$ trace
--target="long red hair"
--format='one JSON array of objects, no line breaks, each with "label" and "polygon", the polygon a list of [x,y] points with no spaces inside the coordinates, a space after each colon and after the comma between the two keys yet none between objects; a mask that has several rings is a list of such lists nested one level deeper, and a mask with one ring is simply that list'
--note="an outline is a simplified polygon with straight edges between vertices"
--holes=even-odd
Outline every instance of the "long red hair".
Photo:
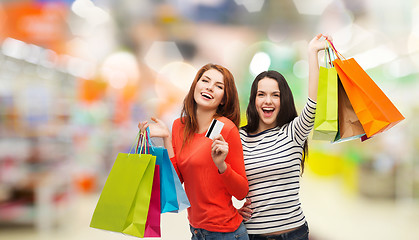
[{"label": "long red hair", "polygon": [[229,70],[219,65],[210,63],[203,66],[197,73],[188,93],[183,102],[183,107],[181,113],[181,123],[185,125],[184,134],[183,145],[187,142],[198,129],[197,117],[196,114],[197,104],[194,99],[194,93],[196,85],[199,80],[205,72],[211,69],[214,69],[218,71],[223,75],[224,85],[224,91],[223,104],[219,105],[215,114],[214,117],[225,117],[229,119],[238,127],[240,123],[240,110],[238,94],[234,80],[233,76]]}]

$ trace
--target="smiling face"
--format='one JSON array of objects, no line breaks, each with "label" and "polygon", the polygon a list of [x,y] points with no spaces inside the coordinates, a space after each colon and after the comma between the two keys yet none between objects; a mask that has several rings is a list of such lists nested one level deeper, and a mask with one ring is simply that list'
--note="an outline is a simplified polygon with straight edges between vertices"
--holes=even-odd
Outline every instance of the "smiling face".
[{"label": "smiling face", "polygon": [[276,121],[280,108],[280,92],[277,81],[271,78],[265,77],[258,82],[258,86],[255,101],[255,107],[260,119],[259,123],[258,132],[264,131],[264,130],[272,128],[276,126]]},{"label": "smiling face", "polygon": [[203,73],[199,80],[197,81],[194,92],[194,99],[197,104],[197,108],[205,110],[216,111],[219,105],[223,104],[224,92],[224,79],[222,73],[215,69],[210,69]]}]

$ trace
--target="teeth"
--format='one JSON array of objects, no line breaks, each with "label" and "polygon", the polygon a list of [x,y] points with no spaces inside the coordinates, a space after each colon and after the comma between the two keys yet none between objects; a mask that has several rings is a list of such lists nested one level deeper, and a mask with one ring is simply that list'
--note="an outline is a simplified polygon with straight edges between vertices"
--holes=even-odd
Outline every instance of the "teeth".
[{"label": "teeth", "polygon": [[272,111],[275,109],[273,108],[262,108],[263,111]]},{"label": "teeth", "polygon": [[212,96],[208,94],[204,93],[201,94],[201,95],[207,98],[212,99]]}]

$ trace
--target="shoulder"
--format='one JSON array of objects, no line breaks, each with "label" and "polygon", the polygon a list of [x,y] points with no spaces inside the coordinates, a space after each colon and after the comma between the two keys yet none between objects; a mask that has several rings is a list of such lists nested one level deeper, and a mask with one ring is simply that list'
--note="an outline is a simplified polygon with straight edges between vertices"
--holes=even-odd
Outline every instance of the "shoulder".
[{"label": "shoulder", "polygon": [[236,129],[238,132],[238,130],[235,124],[229,119],[225,117],[220,117],[216,119],[224,123],[223,129],[230,131],[232,129]]},{"label": "shoulder", "polygon": [[182,123],[181,118],[178,118],[173,121],[172,130],[173,134],[175,132],[181,131],[182,127],[183,129],[184,124]]},{"label": "shoulder", "polygon": [[224,125],[221,131],[221,133],[226,140],[229,141],[226,139],[240,139],[239,135],[239,131],[236,125],[229,119],[225,117],[221,117],[216,119],[224,123]]},{"label": "shoulder", "polygon": [[246,126],[242,126],[244,127],[239,128],[239,132],[241,137],[247,137],[249,135],[247,131]]},{"label": "shoulder", "polygon": [[182,119],[178,118],[173,121],[173,125],[180,125],[181,124],[181,120]]}]

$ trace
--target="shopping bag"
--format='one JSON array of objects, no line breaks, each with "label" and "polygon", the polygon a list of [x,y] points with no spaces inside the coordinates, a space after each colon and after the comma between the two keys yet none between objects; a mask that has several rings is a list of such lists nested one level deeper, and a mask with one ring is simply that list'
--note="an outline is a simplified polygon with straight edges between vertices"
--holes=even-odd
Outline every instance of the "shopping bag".
[{"label": "shopping bag", "polygon": [[168,155],[167,149],[160,147],[154,145],[151,140],[150,136],[150,132],[149,128],[146,129],[147,143],[147,148],[151,154],[156,156],[157,161],[156,162],[160,167],[160,169],[165,169],[160,171],[161,187],[161,213],[170,212],[178,212],[188,208],[190,204],[184,189],[181,183],[176,171],[173,166]]},{"label": "shopping bag", "polygon": [[160,187],[161,195],[160,193],[161,201],[161,213],[170,212],[175,211],[179,209],[176,192],[176,189],[174,181],[173,174],[171,170],[172,164],[168,155],[167,149],[160,147],[154,146],[151,140],[150,135],[149,128],[147,128],[145,133],[146,135],[146,147],[143,151],[147,149],[152,155],[156,156],[156,164],[160,166]]},{"label": "shopping bag", "polygon": [[179,212],[188,208],[189,206],[190,208],[190,203],[187,196],[185,191],[183,187],[182,188],[182,183],[181,183],[176,171],[173,166],[174,165],[171,165],[172,175],[173,175],[176,191],[177,200],[179,208],[179,209],[172,212]]},{"label": "shopping bag", "polygon": [[340,55],[344,59],[338,58],[333,61],[333,62],[345,90],[356,114],[361,123],[368,138],[378,133],[385,131],[389,129],[405,118],[402,115],[390,100],[353,58],[346,59],[336,51],[332,43],[330,43],[335,51],[336,55]]},{"label": "shopping bag", "polygon": [[168,155],[167,150],[161,147],[156,147],[152,146],[154,147],[150,147],[150,153],[156,157],[156,164],[160,166],[161,171],[160,172],[161,208],[161,213],[169,212],[174,211],[179,209],[177,200],[176,189],[172,172],[171,170],[172,164]]},{"label": "shopping bag", "polygon": [[330,66],[327,63],[329,58],[327,48],[325,49],[326,67],[320,67],[319,74],[318,87],[317,98],[316,113],[315,117],[313,134],[312,138],[316,140],[324,140],[333,141],[335,138],[338,131],[338,89],[337,73],[334,67]]},{"label": "shopping bag", "polygon": [[360,138],[366,134],[359,120],[354,111],[352,106],[339,78],[338,79],[338,125],[339,129],[334,142],[341,142]]},{"label": "shopping bag", "polygon": [[91,220],[90,227],[117,232],[123,233],[138,237],[144,237],[145,227],[147,218],[151,195],[155,167],[156,157],[148,154],[119,153],[111,170],[102,191]]},{"label": "shopping bag", "polygon": [[155,167],[153,182],[151,195],[149,207],[146,224],[145,229],[144,237],[161,237],[161,229],[160,225],[161,221],[160,216],[161,211],[160,198],[160,174],[159,167],[157,164]]}]

